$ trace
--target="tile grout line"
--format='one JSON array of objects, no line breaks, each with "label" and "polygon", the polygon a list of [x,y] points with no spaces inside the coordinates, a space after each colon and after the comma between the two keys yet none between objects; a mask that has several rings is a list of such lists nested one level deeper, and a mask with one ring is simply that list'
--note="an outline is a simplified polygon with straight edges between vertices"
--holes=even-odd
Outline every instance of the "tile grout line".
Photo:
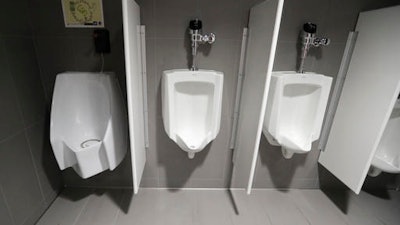
[{"label": "tile grout line", "polygon": [[[376,215],[375,212],[371,212],[370,210],[366,209],[360,205],[358,204],[362,204],[362,203],[358,201],[360,200],[357,198],[353,198],[356,200],[353,200],[355,206],[359,209],[362,214],[367,215],[372,215],[372,217],[376,219],[378,221],[382,223],[381,225],[385,225],[388,223],[386,223],[384,218],[379,217],[379,215]],[[357,196],[361,197],[360,195]]]},{"label": "tile grout line", "polygon": [[[43,200],[39,203],[41,204],[35,208],[29,215],[29,217],[28,215],[26,219],[25,217],[25,220],[20,224],[23,224],[24,225],[28,219],[30,219],[34,214],[38,212],[37,210],[41,208],[42,206],[42,204],[46,204],[45,200]],[[41,213],[42,214],[45,212]],[[40,215],[39,218],[41,217]]]},{"label": "tile grout line", "polygon": [[[82,207],[82,208],[77,216],[76,216],[75,220],[72,225],[76,225],[78,223],[81,216],[84,211],[89,203],[89,202],[91,199],[92,195],[90,195],[83,206]],[[95,189],[92,188],[91,190],[94,194]]]},{"label": "tile grout line", "polygon": [[26,127],[24,130],[24,136],[28,145],[28,148],[30,156],[34,169],[35,174],[39,187],[42,197],[42,201],[45,201],[46,198],[45,197],[42,185],[43,185],[41,181],[40,180],[39,174],[38,172],[38,168],[36,164],[35,159],[33,155],[32,146],[27,134],[28,129]]},{"label": "tile grout line", "polygon": [[44,118],[42,118],[38,120],[25,127],[24,127],[13,133],[12,133],[8,136],[2,139],[0,139],[0,144],[5,142],[11,139],[25,131],[25,129],[28,129],[36,125],[40,122],[44,121]]},{"label": "tile grout line", "polygon": [[[116,213],[114,217],[113,223],[110,225],[118,225],[117,222],[119,217],[122,210],[119,207],[119,209]],[[127,192],[128,191],[124,190],[121,195],[120,200],[118,202],[119,205],[121,206],[124,200],[124,197]]]},{"label": "tile grout line", "polygon": [[16,224],[14,217],[11,212],[11,210],[8,203],[7,199],[3,191],[3,188],[1,184],[0,185],[0,193],[4,200],[7,210],[8,213],[13,224]]},{"label": "tile grout line", "polygon": [[9,57],[7,51],[6,44],[6,40],[3,40],[2,45],[3,43],[3,52],[4,50],[6,60],[5,60],[7,65],[7,69],[10,75],[11,75],[11,79],[13,83],[13,87],[15,92],[15,97],[16,103],[18,110],[19,115],[22,122],[23,128],[26,128],[26,122],[25,120],[21,102],[17,92],[16,81],[16,80],[13,73],[12,72],[10,66],[10,62]]},{"label": "tile grout line", "polygon": [[23,128],[19,130],[14,133],[13,133],[10,135],[6,137],[5,138],[0,140],[0,144],[1,144],[19,135],[24,132],[25,128]]},{"label": "tile grout line", "polygon": [[297,193],[295,192],[296,193],[291,192],[286,194],[288,194],[288,199],[292,202],[295,207],[305,219],[306,219],[307,223],[311,225],[311,223],[309,219],[305,214],[302,209],[302,207],[299,207],[299,203],[296,201],[292,195]]}]

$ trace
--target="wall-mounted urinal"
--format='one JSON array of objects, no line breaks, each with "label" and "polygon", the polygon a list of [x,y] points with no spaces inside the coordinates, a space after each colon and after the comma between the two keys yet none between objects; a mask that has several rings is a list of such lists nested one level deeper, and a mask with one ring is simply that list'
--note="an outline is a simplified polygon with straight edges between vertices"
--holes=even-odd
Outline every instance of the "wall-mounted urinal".
[{"label": "wall-mounted urinal", "polygon": [[162,83],[162,111],[164,127],[167,134],[181,148],[188,153],[188,158],[193,158],[195,153],[200,151],[210,142],[216,138],[220,128],[223,82],[223,73],[210,70],[198,70],[194,71],[181,69],[179,70],[169,70],[163,72]]},{"label": "wall-mounted urinal", "polygon": [[396,103],[386,126],[383,134],[371,163],[372,164],[368,173],[368,175],[373,176],[373,177],[378,175],[382,172],[393,173],[400,173],[400,148],[399,150],[400,142],[400,99],[398,99]]},{"label": "wall-mounted urinal", "polygon": [[311,150],[312,142],[319,138],[331,86],[332,78],[323,75],[310,73],[299,73],[289,71],[285,72],[273,72],[272,74],[267,106],[263,126],[263,132],[270,144],[278,146],[282,146],[282,153],[285,158],[291,158],[294,153],[306,153]]},{"label": "wall-mounted urinal", "polygon": [[104,74],[80,72],[67,72],[57,75],[54,91],[51,112],[50,139],[55,157],[61,170],[71,167],[83,178],[87,178],[97,174],[107,169],[114,170],[123,159],[127,151],[127,117],[124,105],[121,91],[116,78],[113,74]]}]

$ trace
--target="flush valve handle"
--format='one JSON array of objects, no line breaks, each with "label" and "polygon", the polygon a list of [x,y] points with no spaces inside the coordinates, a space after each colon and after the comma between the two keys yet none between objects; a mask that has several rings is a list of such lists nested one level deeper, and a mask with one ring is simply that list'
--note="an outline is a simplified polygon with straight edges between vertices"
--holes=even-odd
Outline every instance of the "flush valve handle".
[{"label": "flush valve handle", "polygon": [[215,34],[211,33],[208,35],[203,35],[202,37],[202,41],[203,43],[207,43],[211,44],[215,42],[216,36],[215,38]]}]

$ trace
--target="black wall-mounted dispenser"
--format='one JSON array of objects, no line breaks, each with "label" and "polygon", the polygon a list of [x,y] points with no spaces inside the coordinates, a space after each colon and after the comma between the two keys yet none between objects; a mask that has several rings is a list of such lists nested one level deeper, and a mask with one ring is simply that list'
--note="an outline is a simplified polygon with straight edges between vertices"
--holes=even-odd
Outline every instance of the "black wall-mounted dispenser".
[{"label": "black wall-mounted dispenser", "polygon": [[96,53],[110,53],[110,42],[109,31],[106,29],[96,29],[95,31],[94,29],[93,35]]}]

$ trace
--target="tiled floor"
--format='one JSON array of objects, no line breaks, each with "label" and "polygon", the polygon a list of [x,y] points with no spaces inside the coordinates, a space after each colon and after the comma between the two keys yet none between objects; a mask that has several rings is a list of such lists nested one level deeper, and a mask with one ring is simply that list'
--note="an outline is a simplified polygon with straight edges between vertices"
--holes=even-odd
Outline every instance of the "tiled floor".
[{"label": "tiled floor", "polygon": [[363,192],[358,196],[349,192],[324,192],[320,190],[291,190],[287,191],[271,190],[254,190],[251,195],[247,195],[242,191],[234,191],[230,194],[223,190],[175,190],[141,189],[138,195],[133,196],[129,190],[103,190],[81,189],[66,189],[55,201],[37,224],[42,225],[154,225],[268,225],[343,225],[400,225],[400,192],[392,191],[374,194]]}]

